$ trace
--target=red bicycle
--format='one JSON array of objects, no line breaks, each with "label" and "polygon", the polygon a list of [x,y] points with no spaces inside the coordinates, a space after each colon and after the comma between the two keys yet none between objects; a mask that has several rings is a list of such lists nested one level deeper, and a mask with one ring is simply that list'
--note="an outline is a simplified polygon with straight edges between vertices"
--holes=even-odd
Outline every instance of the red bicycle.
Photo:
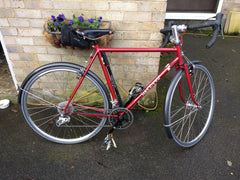
[{"label": "red bicycle", "polygon": [[[200,141],[206,133],[212,119],[215,101],[215,92],[213,80],[208,70],[197,61],[190,61],[186,58],[186,62],[184,62],[185,56],[180,48],[182,44],[179,36],[179,32],[183,32],[189,29],[196,29],[206,27],[213,27],[214,32],[212,40],[206,45],[209,49],[216,41],[221,23],[223,14],[219,13],[214,21],[191,25],[175,25],[171,21],[168,27],[159,31],[165,35],[165,40],[161,48],[102,48],[98,46],[97,41],[93,41],[93,50],[90,56],[90,63],[85,67],[76,64],[60,62],[47,64],[38,68],[28,75],[22,84],[19,94],[19,102],[21,105],[22,112],[27,122],[34,131],[48,140],[59,143],[70,144],[83,142],[93,137],[104,127],[109,127],[110,129],[104,141],[108,150],[111,145],[117,147],[112,134],[115,129],[123,129],[129,127],[133,121],[133,115],[130,109],[174,66],[177,72],[175,76],[172,80],[166,95],[164,114],[164,126],[169,137],[174,139],[179,146],[187,147],[191,147]],[[144,88],[141,83],[137,83],[131,90],[129,94],[129,100],[125,105],[123,103],[105,52],[176,52],[176,58],[166,65],[162,72],[157,76]],[[108,34],[114,33],[111,29],[105,30],[86,30],[82,32],[75,31],[82,38],[88,37],[95,38]],[[93,63],[98,55],[103,72],[105,76],[108,88],[96,74],[90,70]],[[175,44],[174,47],[166,48],[165,47],[169,40]]]}]

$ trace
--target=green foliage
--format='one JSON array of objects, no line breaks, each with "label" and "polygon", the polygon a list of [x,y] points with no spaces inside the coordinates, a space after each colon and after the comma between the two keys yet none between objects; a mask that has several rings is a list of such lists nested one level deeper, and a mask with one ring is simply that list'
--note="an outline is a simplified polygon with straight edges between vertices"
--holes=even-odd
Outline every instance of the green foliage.
[{"label": "green foliage", "polygon": [[50,32],[61,31],[61,28],[64,23],[65,22],[57,22],[51,21],[49,22],[48,23],[48,30],[52,31]]}]

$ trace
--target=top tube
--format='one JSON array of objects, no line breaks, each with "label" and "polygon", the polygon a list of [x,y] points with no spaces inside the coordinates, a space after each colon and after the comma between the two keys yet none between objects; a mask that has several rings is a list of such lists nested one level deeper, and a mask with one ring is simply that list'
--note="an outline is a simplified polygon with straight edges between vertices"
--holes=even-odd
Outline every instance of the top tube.
[{"label": "top tube", "polygon": [[178,49],[176,47],[170,48],[103,48],[95,46],[94,47],[94,48],[100,51],[109,52],[177,52]]}]

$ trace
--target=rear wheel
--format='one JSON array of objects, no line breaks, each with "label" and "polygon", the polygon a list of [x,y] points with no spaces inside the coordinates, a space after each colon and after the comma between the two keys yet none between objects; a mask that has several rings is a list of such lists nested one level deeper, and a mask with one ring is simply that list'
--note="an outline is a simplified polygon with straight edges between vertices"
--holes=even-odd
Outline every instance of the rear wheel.
[{"label": "rear wheel", "polygon": [[71,95],[79,80],[80,74],[79,72],[82,67],[77,68],[71,65],[57,66],[52,65],[52,66],[44,69],[34,74],[27,82],[22,91],[21,102],[21,108],[24,116],[27,122],[34,131],[48,140],[59,143],[68,144],[80,143],[89,139],[97,134],[103,127],[106,121],[106,117],[79,115],[76,112],[94,113],[107,114],[109,107],[109,97],[104,86],[100,81],[97,76],[92,73],[86,75],[81,85],[77,91],[72,101],[67,108],[68,113],[62,115],[62,111],[65,107]]},{"label": "rear wheel", "polygon": [[185,72],[186,71],[181,70],[177,73],[170,85],[166,97],[164,114],[165,118],[165,125],[168,135],[174,139],[176,143],[183,147],[189,147],[193,146],[201,140],[205,134],[209,126],[212,119],[214,109],[215,99],[215,91],[213,81],[211,75],[205,67],[201,65],[193,65],[190,69],[190,77],[192,85],[194,96],[196,101],[201,107],[197,107],[193,101],[190,94]]}]

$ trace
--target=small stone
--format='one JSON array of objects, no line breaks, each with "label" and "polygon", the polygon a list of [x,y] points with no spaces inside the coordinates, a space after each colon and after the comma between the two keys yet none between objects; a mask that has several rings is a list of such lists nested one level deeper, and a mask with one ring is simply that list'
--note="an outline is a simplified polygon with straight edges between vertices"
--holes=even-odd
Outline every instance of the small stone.
[{"label": "small stone", "polygon": [[11,110],[12,112],[17,113],[19,111],[16,109],[12,108]]},{"label": "small stone", "polygon": [[231,167],[232,166],[232,162],[228,160],[227,161],[227,165]]}]

